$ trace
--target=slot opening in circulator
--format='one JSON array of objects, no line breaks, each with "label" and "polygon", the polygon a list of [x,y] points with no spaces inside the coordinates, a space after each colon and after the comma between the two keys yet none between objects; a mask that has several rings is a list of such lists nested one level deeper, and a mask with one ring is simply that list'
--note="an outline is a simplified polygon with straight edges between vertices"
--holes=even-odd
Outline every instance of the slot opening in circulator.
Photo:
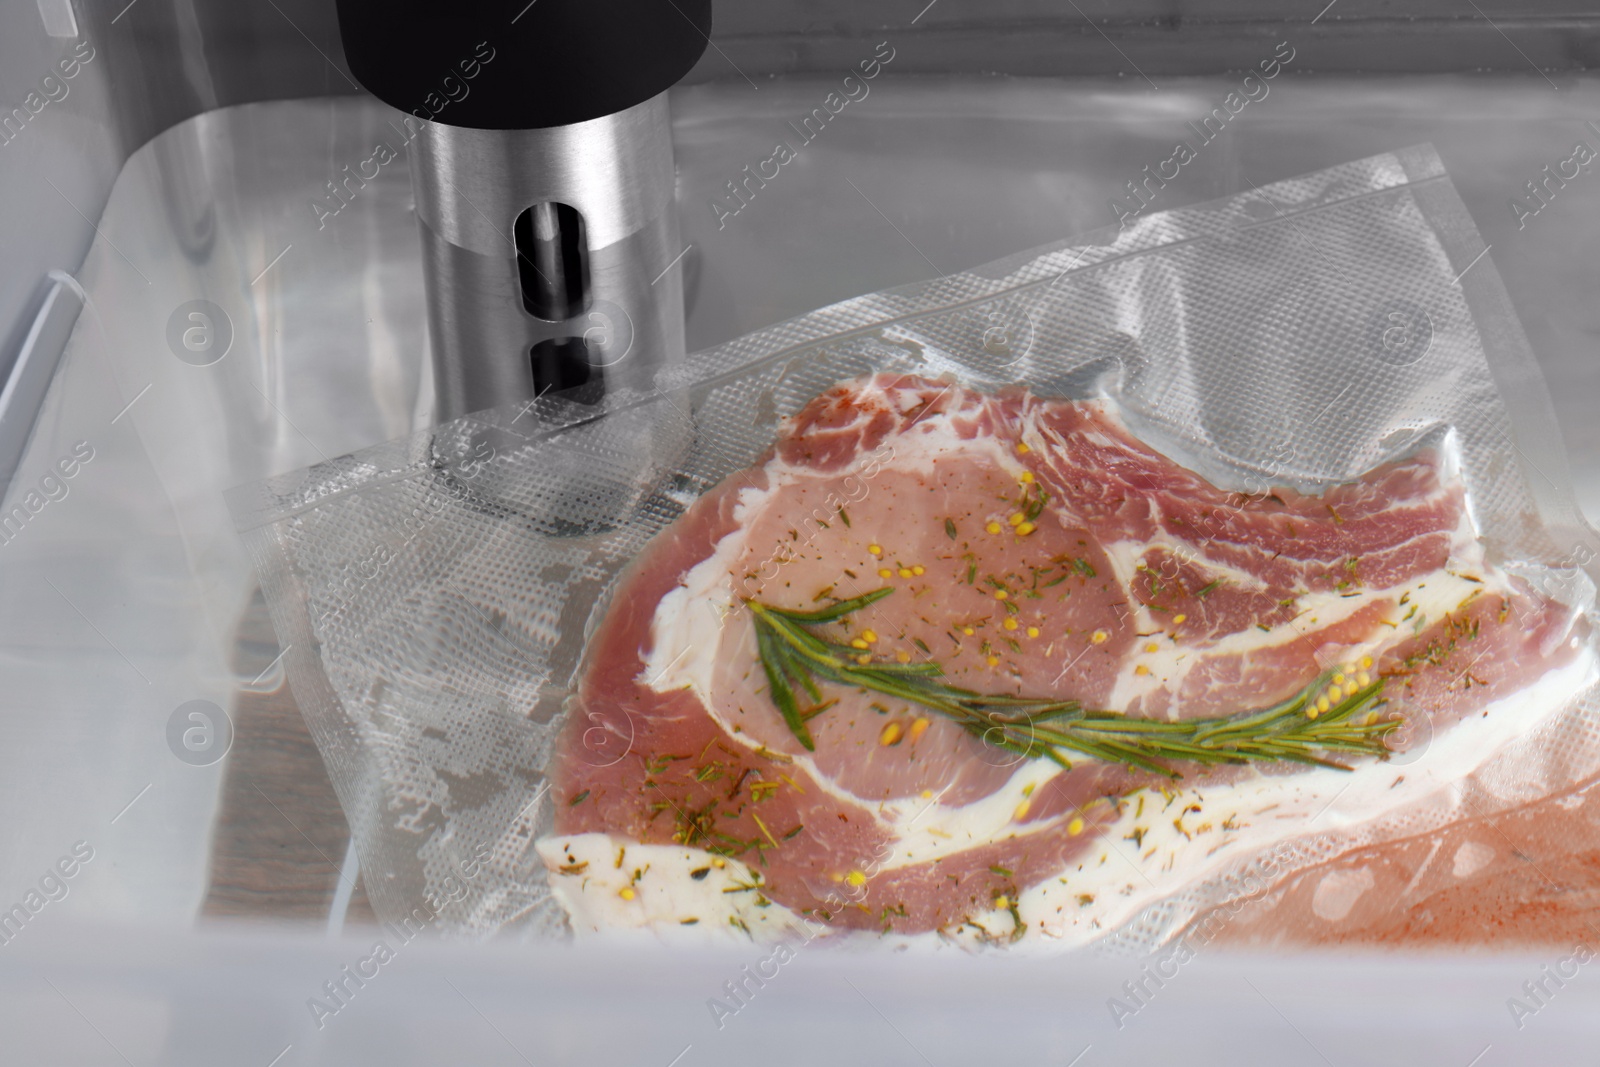
[{"label": "slot opening in circulator", "polygon": [[588,308],[592,296],[585,225],[582,214],[570,205],[549,201],[530,206],[518,215],[512,227],[523,303],[529,313],[546,321],[559,322],[580,314]]}]

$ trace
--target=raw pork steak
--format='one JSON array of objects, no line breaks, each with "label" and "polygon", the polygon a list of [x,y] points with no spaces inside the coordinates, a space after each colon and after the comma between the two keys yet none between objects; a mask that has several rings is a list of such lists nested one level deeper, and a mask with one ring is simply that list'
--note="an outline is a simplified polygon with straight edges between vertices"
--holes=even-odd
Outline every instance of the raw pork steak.
[{"label": "raw pork steak", "polygon": [[[1276,762],[1214,767],[1170,762],[1182,783],[1121,763],[1072,758],[1070,768],[995,746],[934,710],[872,691],[822,683],[831,705],[807,721],[814,747],[803,746],[768,692],[747,601],[808,612],[889,586],[894,593],[816,631],[879,664],[938,662],[946,682],[978,693],[1057,697],[1136,718],[1176,721],[1261,710],[1320,683],[1334,699],[1384,678],[1382,715],[1444,726],[1494,706],[1576,657],[1575,617],[1487,564],[1443,455],[1425,451],[1319,495],[1226,493],[1134,439],[1104,403],[1045,400],[1020,389],[993,396],[921,378],[884,376],[838,385],[793,417],[763,463],[728,478],[657,539],[626,574],[592,645],[553,778],[556,832],[539,844],[555,889],[579,929],[708,927],[759,934],[828,927],[1012,941],[1034,931],[1047,937],[1090,936],[1219,862],[1296,831],[1310,807],[1351,782],[1351,772]],[[1358,757],[1356,779],[1380,763]]]}]

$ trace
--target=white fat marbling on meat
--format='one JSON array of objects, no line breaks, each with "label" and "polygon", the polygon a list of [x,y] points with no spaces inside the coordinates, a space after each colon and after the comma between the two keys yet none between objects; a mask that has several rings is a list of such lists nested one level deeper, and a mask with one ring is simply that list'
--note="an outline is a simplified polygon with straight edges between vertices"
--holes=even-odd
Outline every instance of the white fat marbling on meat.
[{"label": "white fat marbling on meat", "polygon": [[[1507,591],[1508,576],[1486,562],[1484,548],[1464,513],[1452,535],[1450,558],[1444,568],[1386,588],[1357,585],[1344,593],[1311,590],[1296,597],[1297,616],[1265,632],[1254,626],[1205,642],[1185,643],[1171,637],[1181,631],[1173,616],[1154,613],[1134,598],[1130,598],[1130,620],[1142,637],[1122,665],[1108,701],[1112,708],[1129,708],[1136,698],[1160,691],[1179,692],[1190,669],[1208,657],[1242,655],[1303,641],[1305,625],[1321,630],[1342,622],[1377,599],[1404,605],[1390,621],[1418,630],[1458,610],[1475,597]],[[1142,557],[1153,548],[1182,551],[1177,541],[1159,536],[1148,542],[1125,540],[1103,545],[1121,588],[1130,588]],[[1341,649],[1341,659],[1348,663],[1368,654],[1375,658],[1402,630],[1385,630],[1366,642]],[[1250,589],[1264,585],[1256,577],[1206,558],[1206,570],[1223,575],[1225,581]],[[1182,709],[1174,704],[1171,717],[1179,717]],[[1150,643],[1157,646],[1154,652],[1143,651]],[[1142,664],[1149,673],[1137,673]]]},{"label": "white fat marbling on meat", "polygon": [[[1414,607],[1416,613],[1404,627],[1411,630],[1419,620],[1431,625],[1477,596],[1505,591],[1505,583],[1487,577],[1477,582],[1440,570],[1383,590],[1363,587],[1348,596],[1319,592],[1303,593],[1296,602],[1300,609],[1294,620],[1265,632],[1253,626],[1204,644],[1187,644],[1169,639],[1174,627],[1170,618],[1139,630],[1152,636],[1141,639],[1120,670],[1108,701],[1113,708],[1127,708],[1138,697],[1164,688],[1178,692],[1189,670],[1207,657],[1246,654],[1303,640],[1305,632],[1296,628],[1297,621],[1320,630],[1339,623],[1377,599],[1405,605],[1396,610],[1395,624]],[[1365,642],[1340,648],[1341,662],[1349,663],[1369,654],[1374,658],[1404,630],[1385,630]],[[1477,577],[1488,569],[1479,567],[1476,572],[1462,571]],[[1141,664],[1150,671],[1144,676],[1136,672]],[[1143,651],[1150,643],[1158,646],[1154,652]]]},{"label": "white fat marbling on meat", "polygon": [[673,941],[776,940],[801,929],[801,917],[761,893],[762,875],[744,863],[682,846],[644,845],[599,832],[543,838],[535,846],[550,873],[551,890],[565,910],[577,937],[636,930]]}]

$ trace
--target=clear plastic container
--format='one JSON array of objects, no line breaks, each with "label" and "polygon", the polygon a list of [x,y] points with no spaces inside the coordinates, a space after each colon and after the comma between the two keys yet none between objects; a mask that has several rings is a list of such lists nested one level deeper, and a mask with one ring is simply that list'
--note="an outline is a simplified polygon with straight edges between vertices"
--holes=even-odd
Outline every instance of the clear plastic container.
[{"label": "clear plastic container", "polygon": [[[309,203],[340,168],[402,138],[372,101],[345,98],[256,104],[206,113],[161,135],[127,160],[78,280],[88,298],[5,506],[37,488],[45,502],[0,549],[0,788],[8,813],[0,889],[29,915],[0,946],[1,1014],[19,1062],[104,1063],[585,1062],[812,1062],[827,1056],[888,1062],[1128,1062],[1163,1053],[1192,1062],[1532,1062],[1574,1047],[1593,1018],[1593,986],[1564,942],[1466,962],[1419,957],[1237,957],[1209,948],[1168,979],[1171,962],[1082,955],[1044,964],[804,953],[738,1005],[726,991],[761,954],[675,958],[402,940],[371,921],[336,811],[283,687],[279,648],[252,612],[254,577],[221,497],[228,488],[398,436],[431,423],[417,242],[403,154],[320,230]],[[1117,221],[1110,201],[1233,87],[1229,78],[1130,83],[895,77],[893,67],[732,218],[711,205],[833,87],[830,78],[703,84],[673,94],[692,350],[835,300],[960,269]],[[1436,145],[1491,248],[1548,380],[1582,504],[1600,516],[1600,432],[1590,414],[1600,383],[1590,347],[1597,262],[1588,252],[1600,223],[1587,171],[1528,219],[1508,206],[1543,166],[1568,158],[1600,96],[1588,78],[1558,92],[1529,77],[1279,80],[1162,193],[1173,207],[1423,140]],[[197,699],[232,714],[231,751],[215,761],[194,728]],[[1489,916],[1484,945],[1512,952],[1520,934]],[[220,930],[200,914],[243,917],[267,932]],[[360,986],[343,969],[370,973],[377,940],[396,955]],[[184,344],[196,300],[215,335]],[[93,854],[67,878],[58,865],[82,842]],[[740,1009],[719,1021],[710,999]],[[68,457],[79,470],[51,488]]]}]

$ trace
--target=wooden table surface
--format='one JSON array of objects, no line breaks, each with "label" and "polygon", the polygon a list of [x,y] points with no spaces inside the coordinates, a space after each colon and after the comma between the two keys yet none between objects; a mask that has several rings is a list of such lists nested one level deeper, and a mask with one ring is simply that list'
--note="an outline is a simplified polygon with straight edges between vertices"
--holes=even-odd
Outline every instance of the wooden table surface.
[{"label": "wooden table surface", "polygon": [[[349,839],[349,828],[324,765],[286,681],[270,692],[240,691],[231,710],[235,735],[227,760],[219,812],[213,835],[210,885],[201,910],[202,919],[326,923]],[[235,646],[235,672],[249,678],[277,659],[280,650],[259,589],[241,620]],[[359,876],[346,916],[346,924],[377,924]]]}]

